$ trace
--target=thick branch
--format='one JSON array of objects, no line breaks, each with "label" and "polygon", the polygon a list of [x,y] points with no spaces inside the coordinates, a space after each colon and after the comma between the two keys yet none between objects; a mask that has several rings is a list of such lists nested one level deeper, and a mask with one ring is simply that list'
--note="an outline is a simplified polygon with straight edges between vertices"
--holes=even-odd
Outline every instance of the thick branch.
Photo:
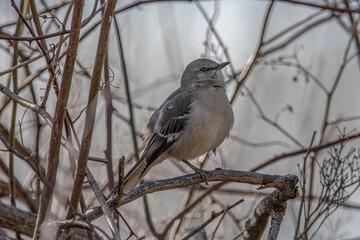
[{"label": "thick branch", "polygon": [[252,217],[246,222],[245,227],[245,231],[240,235],[240,239],[245,240],[256,240],[260,238],[266,227],[268,220],[269,216],[273,217],[272,218],[271,225],[267,239],[276,239],[280,226],[283,216],[284,216],[287,204],[286,201],[295,198],[298,194],[298,193],[296,186],[293,190],[292,195],[284,194],[281,190],[277,189],[270,194],[264,198],[260,202],[255,209]]},{"label": "thick branch", "polygon": [[[22,210],[20,209],[4,203],[0,200],[0,228],[7,229],[18,232],[27,236],[32,237],[35,226],[36,218],[36,214]],[[86,232],[82,230],[77,230],[71,235],[72,239],[88,239]],[[60,223],[60,227],[65,228],[65,224]]]},{"label": "thick branch", "polygon": [[[146,194],[167,190],[184,187],[195,184],[198,184],[206,181],[211,182],[215,181],[234,182],[245,183],[257,185],[261,185],[264,188],[274,187],[281,190],[283,194],[290,197],[294,195],[294,190],[298,181],[298,177],[294,175],[287,175],[283,176],[277,175],[270,175],[251,172],[218,169],[211,171],[206,171],[207,180],[205,180],[198,174],[193,174],[162,180],[145,183],[124,194],[121,200],[119,202],[116,196],[113,196],[107,201],[111,209],[113,209],[139,198]],[[91,222],[102,215],[101,207],[95,207],[86,213],[86,218]]]},{"label": "thick branch", "polygon": [[3,228],[12,230],[28,236],[32,236],[35,225],[36,218],[36,214],[24,211],[12,206],[6,204],[1,201],[0,202],[0,227]]}]

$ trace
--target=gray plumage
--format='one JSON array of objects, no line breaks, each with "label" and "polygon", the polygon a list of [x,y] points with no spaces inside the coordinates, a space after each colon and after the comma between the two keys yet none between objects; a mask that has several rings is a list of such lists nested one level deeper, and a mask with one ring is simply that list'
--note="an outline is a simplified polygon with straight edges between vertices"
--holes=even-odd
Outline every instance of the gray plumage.
[{"label": "gray plumage", "polygon": [[181,86],[169,96],[159,108],[151,117],[146,127],[144,137],[144,150],[142,151],[140,159],[125,177],[123,191],[126,192],[134,188],[152,166],[170,157],[182,160],[189,160],[197,157],[211,150],[215,151],[216,149],[229,134],[230,129],[233,124],[234,118],[232,109],[227,97],[225,85],[221,69],[229,63],[227,62],[219,64],[209,59],[201,58],[190,63],[186,68],[181,79]]}]

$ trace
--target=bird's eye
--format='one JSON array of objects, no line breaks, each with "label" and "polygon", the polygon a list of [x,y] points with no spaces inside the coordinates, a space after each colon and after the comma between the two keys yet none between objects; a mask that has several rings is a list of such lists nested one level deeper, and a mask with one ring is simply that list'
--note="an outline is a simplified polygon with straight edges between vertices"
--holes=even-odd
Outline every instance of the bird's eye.
[{"label": "bird's eye", "polygon": [[199,70],[203,72],[205,72],[209,70],[205,67],[203,67]]}]

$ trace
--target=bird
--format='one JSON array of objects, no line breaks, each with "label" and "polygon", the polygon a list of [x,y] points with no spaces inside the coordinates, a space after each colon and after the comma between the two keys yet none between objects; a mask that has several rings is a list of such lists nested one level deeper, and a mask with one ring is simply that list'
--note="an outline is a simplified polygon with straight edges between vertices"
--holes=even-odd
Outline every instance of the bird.
[{"label": "bird", "polygon": [[[180,87],[167,97],[158,109],[151,116],[145,128],[143,137],[144,141],[144,147],[140,155],[140,159],[130,170],[125,176],[123,182],[123,193],[127,192],[135,187],[149,170],[155,165],[169,158],[173,158],[184,161],[193,159],[206,153],[212,150],[214,154],[217,148],[229,134],[234,122],[234,114],[226,93],[226,86],[223,75],[221,70],[231,62],[226,62],[218,63],[210,59],[204,58],[200,58],[189,63],[182,74]],[[196,167],[192,168],[196,171]]]}]

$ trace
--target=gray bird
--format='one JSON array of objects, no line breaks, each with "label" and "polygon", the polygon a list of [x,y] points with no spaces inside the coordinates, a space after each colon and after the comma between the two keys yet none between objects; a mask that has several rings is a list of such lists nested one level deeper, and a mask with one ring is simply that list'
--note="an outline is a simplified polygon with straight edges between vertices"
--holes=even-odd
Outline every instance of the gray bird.
[{"label": "gray bird", "polygon": [[221,69],[230,63],[226,62],[219,64],[209,59],[201,58],[190,63],[186,68],[181,79],[181,86],[171,94],[151,117],[146,127],[144,135],[144,150],[142,151],[140,159],[127,174],[124,179],[124,184],[123,193],[133,189],[149,170],[153,166],[168,158],[175,158],[181,160],[191,160],[211,150],[215,151],[216,149],[228,135],[233,124],[234,118],[233,111],[226,94],[226,88]]}]

